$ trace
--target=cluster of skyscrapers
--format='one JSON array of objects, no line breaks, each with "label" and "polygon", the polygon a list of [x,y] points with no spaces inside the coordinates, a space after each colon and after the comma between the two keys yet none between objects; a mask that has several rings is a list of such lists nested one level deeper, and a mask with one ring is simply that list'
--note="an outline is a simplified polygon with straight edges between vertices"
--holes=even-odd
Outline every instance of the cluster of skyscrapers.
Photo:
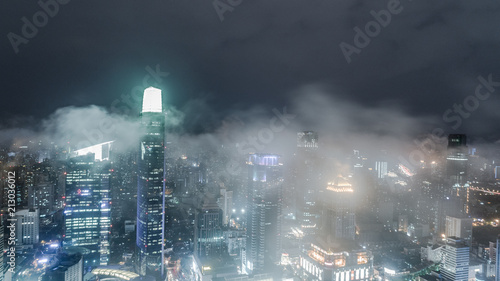
[{"label": "cluster of skyscrapers", "polygon": [[[228,168],[231,151],[223,144],[215,154],[202,148],[176,149],[166,130],[161,89],[145,88],[140,116],[140,139],[132,152],[118,152],[115,146],[121,140],[113,140],[76,150],[61,147],[41,153],[42,161],[30,152],[20,153],[25,162],[4,166],[4,170],[13,169],[20,175],[16,187],[16,249],[25,267],[14,274],[8,274],[5,254],[0,256],[0,280],[74,280],[112,278],[123,280],[328,280],[336,281],[393,280],[490,280],[499,278],[498,239],[486,245],[474,237],[472,229],[492,217],[487,215],[482,219],[474,218],[471,213],[494,201],[484,194],[495,196],[494,185],[484,188],[471,163],[479,159],[468,149],[466,135],[449,134],[447,149],[441,159],[425,159],[415,170],[393,161],[384,150],[369,158],[356,149],[340,161],[324,154],[316,131],[297,132],[296,147],[289,155],[255,152],[240,156],[244,168],[234,174],[220,173]],[[480,169],[495,171],[498,166],[484,161]],[[8,154],[5,163],[13,163],[20,160]],[[53,161],[46,155],[51,155],[65,161]],[[0,241],[5,241],[4,232],[0,232]]]}]

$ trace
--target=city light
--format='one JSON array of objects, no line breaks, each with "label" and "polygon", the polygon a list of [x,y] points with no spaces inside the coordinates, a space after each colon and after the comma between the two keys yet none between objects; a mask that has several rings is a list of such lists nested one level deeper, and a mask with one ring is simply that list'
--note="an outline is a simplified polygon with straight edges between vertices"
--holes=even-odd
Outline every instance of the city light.
[{"label": "city light", "polygon": [[146,88],[144,92],[144,96],[142,110],[143,113],[150,112],[162,112],[162,94],[161,90],[153,87],[148,87],[150,88]]}]

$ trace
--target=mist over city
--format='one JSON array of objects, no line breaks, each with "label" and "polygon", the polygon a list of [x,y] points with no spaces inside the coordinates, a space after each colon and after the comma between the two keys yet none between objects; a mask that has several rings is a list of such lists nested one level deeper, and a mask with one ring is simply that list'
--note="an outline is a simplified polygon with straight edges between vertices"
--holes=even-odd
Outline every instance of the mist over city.
[{"label": "mist over city", "polygon": [[100,1],[41,0],[37,2],[17,1],[0,3],[3,21],[0,41],[2,89],[0,123],[0,281],[140,281],[275,280],[388,281],[500,281],[500,117],[499,18],[500,4],[495,2],[386,0],[366,1],[233,0]]}]

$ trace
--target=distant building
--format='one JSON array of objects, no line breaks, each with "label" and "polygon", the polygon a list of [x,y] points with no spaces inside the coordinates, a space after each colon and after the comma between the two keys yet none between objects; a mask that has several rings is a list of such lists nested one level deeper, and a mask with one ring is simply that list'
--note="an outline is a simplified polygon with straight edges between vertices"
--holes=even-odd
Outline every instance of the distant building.
[{"label": "distant building", "polygon": [[245,247],[246,243],[245,230],[239,229],[232,229],[224,231],[224,235],[225,243],[227,247],[227,250],[230,256],[237,258],[241,256],[241,250]]},{"label": "distant building", "polygon": [[297,147],[302,148],[314,148],[312,149],[318,148],[318,133],[313,131],[303,131],[297,133]]},{"label": "distant building", "polygon": [[38,184],[33,187],[33,194],[34,192],[33,201],[33,207],[39,209],[40,215],[47,215],[53,210],[54,206],[54,184],[49,182]]},{"label": "distant building", "polygon": [[15,216],[17,220],[16,225],[16,247],[18,246],[21,248],[33,248],[33,246],[39,242],[39,209],[27,209],[25,210],[20,210],[15,213]]},{"label": "distant building", "polygon": [[377,178],[380,179],[381,179],[385,178],[388,172],[388,163],[385,161],[376,161],[375,164],[375,169],[377,174]]},{"label": "distant building", "polygon": [[496,245],[496,249],[495,254],[496,258],[495,277],[495,281],[500,281],[500,234],[497,238]]},{"label": "distant building", "polygon": [[425,247],[421,247],[421,258],[424,260],[429,261],[434,263],[438,263],[442,262],[443,258],[443,255],[444,245],[435,244],[433,245],[429,245]]},{"label": "distant building", "polygon": [[81,254],[73,254],[61,253],[56,257],[57,261],[56,264],[47,269],[46,273],[42,277],[41,281],[83,281],[83,259]]},{"label": "distant building", "polygon": [[500,166],[495,166],[494,169],[494,176],[495,180],[500,180]]},{"label": "distant building", "polygon": [[447,242],[444,248],[443,255],[443,264],[441,270],[443,275],[443,279],[447,281],[468,281],[469,271],[469,247],[460,239],[456,237],[448,237]]},{"label": "distant building", "polygon": [[467,174],[468,158],[467,139],[465,134],[451,134],[448,136],[447,159],[447,177],[451,180],[451,184],[455,184],[462,185],[466,182],[467,178],[466,179]]},{"label": "distant building", "polygon": [[280,156],[271,154],[250,154],[247,164],[248,164],[247,209],[247,233],[246,246],[242,260],[243,271],[249,274],[262,273],[273,269],[274,265],[279,264],[281,253],[281,244],[282,190],[283,180],[282,164],[280,161]]},{"label": "distant building", "polygon": [[220,191],[220,195],[221,195],[218,199],[218,203],[219,207],[222,211],[223,215],[223,219],[222,222],[225,226],[229,224],[230,218],[232,213],[233,205],[233,199],[232,201],[233,195],[233,191],[230,191],[225,188],[221,188]]},{"label": "distant building", "polygon": [[449,216],[446,216],[445,237],[457,237],[464,240],[466,243],[470,243],[472,236],[472,218],[461,218]]},{"label": "distant building", "polygon": [[302,252],[300,256],[298,265],[305,280],[326,281],[373,280],[373,255],[368,251],[355,247],[350,247],[343,243],[328,242],[317,237],[309,243],[304,244]]},{"label": "distant building", "polygon": [[323,194],[323,206],[324,212],[322,217],[323,221],[322,226],[322,233],[328,233],[332,235],[334,239],[355,240],[356,231],[355,218],[355,198],[354,190],[350,182],[346,178],[339,176],[334,181],[329,183]]},{"label": "distant building", "polygon": [[408,224],[409,226],[408,220],[408,216],[406,215],[399,215],[398,218],[398,231],[407,233],[408,231]]},{"label": "distant building", "polygon": [[129,233],[134,232],[135,228],[135,222],[130,220],[125,220],[124,223],[124,227],[125,233]]},{"label": "distant building", "polygon": [[317,208],[318,193],[323,183],[321,182],[320,154],[318,144],[318,133],[311,131],[303,131],[297,133],[297,148],[289,167],[291,167],[293,179],[291,180],[289,188],[292,192],[284,194],[284,199],[291,203],[291,208],[296,210],[296,216],[301,232],[305,235],[313,235],[318,227],[319,214]]}]

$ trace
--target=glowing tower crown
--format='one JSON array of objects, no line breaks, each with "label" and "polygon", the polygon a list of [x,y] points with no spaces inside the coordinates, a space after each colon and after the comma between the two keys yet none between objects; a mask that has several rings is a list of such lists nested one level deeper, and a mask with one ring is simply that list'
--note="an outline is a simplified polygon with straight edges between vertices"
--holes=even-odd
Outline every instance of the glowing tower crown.
[{"label": "glowing tower crown", "polygon": [[148,87],[150,88],[145,89],[143,99],[142,113],[147,112],[162,112],[162,101],[161,90],[157,88],[152,87]]}]

